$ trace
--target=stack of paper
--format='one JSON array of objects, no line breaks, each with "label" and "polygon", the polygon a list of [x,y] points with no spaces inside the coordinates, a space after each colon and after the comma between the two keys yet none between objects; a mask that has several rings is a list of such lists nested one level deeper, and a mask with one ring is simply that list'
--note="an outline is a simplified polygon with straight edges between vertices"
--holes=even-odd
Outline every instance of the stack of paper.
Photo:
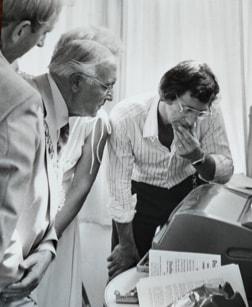
[{"label": "stack of paper", "polygon": [[252,178],[248,177],[243,174],[234,174],[228,183],[226,183],[226,186],[230,189],[247,194],[252,195]]},{"label": "stack of paper", "polygon": [[148,278],[141,279],[137,285],[138,296],[140,307],[165,307],[177,300],[191,290],[204,284],[219,284],[223,285],[226,281],[230,283],[234,291],[238,291],[243,298],[247,307],[248,305],[242,279],[238,265],[233,264],[221,266],[221,260],[220,255],[189,253],[166,251],[150,250],[149,257],[149,265],[150,269]]},{"label": "stack of paper", "polygon": [[179,273],[183,272],[183,273],[187,272],[202,271],[215,268],[221,266],[221,255],[210,254],[190,253],[178,252],[159,250],[150,250],[149,255],[149,276],[158,276]]}]

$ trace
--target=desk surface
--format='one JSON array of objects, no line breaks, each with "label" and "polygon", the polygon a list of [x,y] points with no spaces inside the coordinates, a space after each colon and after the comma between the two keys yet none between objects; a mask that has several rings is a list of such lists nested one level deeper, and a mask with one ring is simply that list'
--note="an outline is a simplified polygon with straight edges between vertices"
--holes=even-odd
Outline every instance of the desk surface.
[{"label": "desk surface", "polygon": [[133,288],[134,288],[137,283],[140,279],[141,278],[146,277],[149,275],[146,273],[141,273],[137,272],[136,267],[133,268],[128,270],[120,274],[114,278],[114,279],[109,282],[105,289],[105,293],[104,295],[106,307],[129,307],[140,306],[136,304],[116,304],[115,300],[115,296],[114,294],[115,290],[119,290],[121,294],[125,294]]}]

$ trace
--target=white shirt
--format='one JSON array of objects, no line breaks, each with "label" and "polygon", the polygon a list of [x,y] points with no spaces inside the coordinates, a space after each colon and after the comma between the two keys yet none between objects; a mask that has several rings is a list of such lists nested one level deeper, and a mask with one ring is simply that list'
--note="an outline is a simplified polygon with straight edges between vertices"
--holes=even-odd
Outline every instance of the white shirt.
[{"label": "white shirt", "polygon": [[[123,223],[132,221],[135,213],[136,197],[131,195],[131,180],[169,189],[178,184],[188,177],[196,172],[195,168],[191,165],[190,161],[179,156],[176,152],[174,141],[171,146],[171,150],[161,144],[158,138],[158,104],[159,98],[156,96],[141,96],[126,99],[115,106],[110,115],[110,121],[112,129],[112,133],[107,142],[109,160],[108,167],[108,178],[110,194],[111,198],[108,206],[111,215],[114,220]],[[206,154],[210,154],[215,161],[216,167],[214,182],[224,183],[230,178],[233,172],[233,164],[221,112],[219,106],[214,106],[212,115],[205,119],[197,122],[197,135],[202,149]]]},{"label": "white shirt", "polygon": [[69,121],[69,114],[67,106],[65,101],[57,85],[50,74],[48,74],[48,78],[52,93],[54,106],[55,110],[56,118],[56,124],[58,132],[58,136],[59,138],[60,129],[66,125]]},{"label": "white shirt", "polygon": [[[74,171],[78,161],[82,157],[83,146],[87,146],[86,145],[87,138],[91,135],[92,139],[93,139],[96,129],[98,121],[101,120],[107,129],[108,133],[110,133],[110,127],[107,114],[104,110],[100,109],[95,117],[69,117],[69,123],[70,129],[69,138],[66,145],[62,148],[62,154],[59,160],[60,167],[62,170],[64,175],[63,180],[63,185],[66,192],[71,186],[71,182],[73,178]],[[92,155],[91,160],[89,156],[87,159],[90,159],[90,175],[93,170],[93,163],[95,155],[100,163],[101,161],[101,157],[99,157],[99,149],[100,141],[96,149],[91,143],[92,148],[91,149]],[[104,138],[103,137],[103,129],[100,135],[100,139]]]}]

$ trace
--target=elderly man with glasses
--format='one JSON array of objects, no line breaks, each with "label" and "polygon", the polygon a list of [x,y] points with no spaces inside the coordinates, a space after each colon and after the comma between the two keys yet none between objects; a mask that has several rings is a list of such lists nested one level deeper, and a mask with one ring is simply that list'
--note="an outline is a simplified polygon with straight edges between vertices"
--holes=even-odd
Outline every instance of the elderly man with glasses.
[{"label": "elderly man with glasses", "polygon": [[111,278],[135,264],[149,249],[157,227],[164,224],[172,211],[191,190],[201,183],[211,181],[221,183],[227,182],[233,173],[233,165],[223,120],[220,109],[215,102],[219,89],[215,76],[206,64],[193,61],[184,61],[165,73],[160,82],[159,89],[159,97],[135,97],[122,102],[115,106],[110,117],[112,129],[112,133],[108,140],[109,161],[108,166],[108,177],[111,199],[109,207],[113,219],[112,252],[108,259],[109,274]]},{"label": "elderly man with glasses", "polygon": [[83,27],[69,31],[62,35],[55,48],[49,67],[49,73],[34,77],[30,81],[41,94],[45,110],[46,138],[55,160],[55,164],[58,170],[58,180],[61,185],[61,199],[55,222],[55,227],[59,240],[57,251],[57,257],[48,270],[38,290],[39,305],[49,307],[59,307],[81,306],[81,262],[78,218],[76,216],[84,203],[96,177],[100,164],[109,129],[108,119],[104,113],[98,111],[106,102],[113,100],[113,87],[116,81],[117,59],[120,49],[117,40],[107,29],[98,27]]}]

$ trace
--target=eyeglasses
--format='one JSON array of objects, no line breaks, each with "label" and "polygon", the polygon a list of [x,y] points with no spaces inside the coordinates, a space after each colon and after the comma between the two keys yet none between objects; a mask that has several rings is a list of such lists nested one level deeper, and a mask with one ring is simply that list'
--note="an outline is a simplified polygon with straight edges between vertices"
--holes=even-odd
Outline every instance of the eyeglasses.
[{"label": "eyeglasses", "polygon": [[183,102],[182,98],[176,97],[178,101],[178,105],[181,113],[185,113],[190,114],[188,113],[193,113],[199,118],[205,118],[212,115],[211,105],[208,106],[208,109],[204,110],[198,110],[194,108],[181,103],[182,100]]},{"label": "eyeglasses", "polygon": [[93,80],[97,83],[102,87],[103,87],[106,92],[108,92],[112,91],[113,87],[115,83],[116,82],[113,82],[109,84],[107,84],[101,81],[95,77],[93,76],[91,76],[82,72],[82,74],[88,78],[92,79]]}]

